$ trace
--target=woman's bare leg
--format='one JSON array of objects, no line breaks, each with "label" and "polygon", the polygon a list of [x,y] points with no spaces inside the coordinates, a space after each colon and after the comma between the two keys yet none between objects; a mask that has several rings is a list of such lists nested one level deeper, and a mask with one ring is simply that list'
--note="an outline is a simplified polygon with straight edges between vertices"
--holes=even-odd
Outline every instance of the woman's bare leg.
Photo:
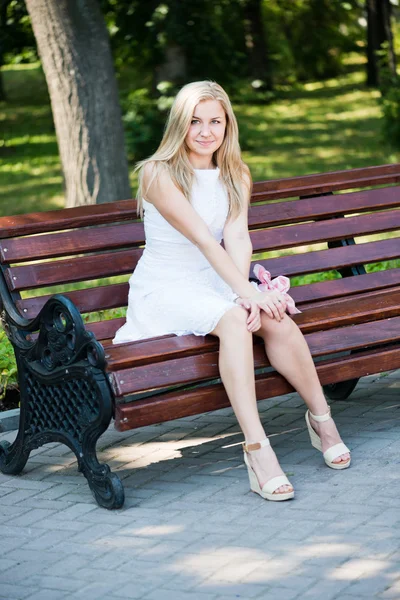
[{"label": "woman's bare leg", "polygon": [[[247,443],[262,441],[266,436],[264,429],[260,421],[257,405],[255,388],[253,348],[253,338],[252,333],[248,331],[246,323],[249,314],[243,308],[235,307],[225,313],[212,333],[220,339],[219,360],[219,367],[220,375],[226,391]],[[256,452],[249,455],[249,460],[256,473],[261,487],[270,479],[283,474],[275,454],[271,447],[264,447]],[[275,493],[283,493],[291,491],[293,487],[285,485],[277,489]]]},{"label": "woman's bare leg", "polygon": [[[329,409],[307,344],[300,330],[291,318],[285,315],[281,322],[271,319],[266,313],[261,312],[261,329],[257,331],[256,335],[261,336],[264,340],[266,352],[271,365],[281,374],[285,377],[302,397],[311,413],[318,415],[325,414]],[[312,420],[313,427],[321,438],[323,452],[342,440],[332,419],[321,423]],[[344,454],[333,462],[339,462],[348,460],[350,454]]]}]

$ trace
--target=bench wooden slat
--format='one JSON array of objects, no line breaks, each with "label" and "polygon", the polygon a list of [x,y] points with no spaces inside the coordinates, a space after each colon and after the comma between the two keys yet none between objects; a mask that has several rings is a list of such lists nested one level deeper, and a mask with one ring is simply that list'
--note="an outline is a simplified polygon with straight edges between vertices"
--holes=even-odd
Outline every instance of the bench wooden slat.
[{"label": "bench wooden slat", "polygon": [[1,217],[0,220],[0,239],[33,234],[71,229],[79,227],[92,226],[94,222],[98,225],[120,221],[136,219],[136,200],[129,199],[110,203],[81,206],[73,208]]},{"label": "bench wooden slat", "polygon": [[86,330],[93,332],[97,340],[101,341],[104,340],[108,340],[113,338],[118,328],[125,324],[126,319],[123,317],[119,317],[108,320],[86,323]]},{"label": "bench wooden slat", "polygon": [[[260,264],[270,271],[273,277],[282,274],[289,276],[300,275],[321,272],[360,264],[364,264],[395,259],[399,257],[400,238],[389,239],[326,250],[295,254],[273,258],[266,259],[262,259],[252,262],[252,266],[256,263]],[[252,275],[252,267],[250,274]]]},{"label": "bench wooden slat", "polygon": [[52,285],[84,281],[100,278],[132,273],[143,252],[142,248],[119,251],[95,255],[95,259],[91,256],[76,257],[69,259],[12,267],[6,270],[7,281],[11,290],[16,291],[38,288]]},{"label": "bench wooden slat", "polygon": [[110,225],[66,231],[42,235],[29,236],[21,238],[13,238],[0,242],[0,261],[9,263],[47,258],[67,256],[88,252],[116,249],[129,246],[133,247],[144,244],[144,224],[140,223],[123,223],[119,225]]},{"label": "bench wooden slat", "polygon": [[[400,269],[393,268],[389,270],[370,273],[360,276],[321,282],[299,286],[292,288],[290,293],[300,308],[302,303],[308,304],[359,293],[371,290],[377,290],[393,286],[400,281]],[[71,299],[82,313],[127,306],[129,283],[122,283],[83,289],[64,293],[64,295]],[[21,314],[29,319],[35,317],[51,295],[44,295],[16,300],[16,304]],[[110,335],[104,335],[99,339],[103,339],[113,336],[114,332],[110,330]]]},{"label": "bench wooden slat", "polygon": [[[15,291],[27,290],[52,285],[75,282],[131,273],[134,269],[143,251],[141,248],[96,255],[95,261],[91,255],[69,259],[12,267],[6,270],[7,280],[10,290]],[[264,260],[253,261],[252,266],[257,262],[264,265],[274,276],[282,274],[289,276],[335,269],[345,266],[392,259],[399,257],[399,238],[394,238],[350,246],[301,254],[296,254]]]},{"label": "bench wooden slat", "polygon": [[391,317],[400,316],[400,285],[395,288],[386,289],[366,294],[359,294],[357,299],[351,298],[347,298],[339,300],[335,300],[330,303],[324,302],[317,306],[313,306],[305,310],[302,313],[295,316],[295,321],[304,334],[319,330],[326,330],[365,322],[391,318]]},{"label": "bench wooden slat", "polygon": [[400,281],[400,268],[395,268],[384,271],[378,271],[352,277],[320,282],[298,286],[291,288],[290,293],[300,308],[302,303],[308,303],[319,302],[326,299],[332,299],[373,290],[394,286]]},{"label": "bench wooden slat", "polygon": [[[144,223],[138,222],[96,226],[97,226],[41,235],[12,238],[0,241],[0,261],[9,263],[47,258],[67,256],[75,254],[133,246],[144,245]],[[335,195],[330,202],[320,197],[304,200],[258,206],[253,206],[250,211],[249,218],[250,229],[269,225],[290,223],[366,210],[400,206],[400,190],[394,195],[393,188],[376,189],[356,193]],[[309,224],[294,228],[291,233],[282,228],[268,232],[268,236],[261,232],[252,233],[254,249],[284,248],[303,243],[332,239],[340,239],[340,234],[332,233],[332,229],[343,227],[343,236],[394,230],[399,226],[400,210],[376,214],[376,221],[373,215],[349,218],[345,221],[339,219],[334,222]]]},{"label": "bench wooden slat", "polygon": [[[200,355],[169,360],[162,363],[153,363],[133,368],[122,369],[110,374],[116,396],[122,396],[150,389],[155,389],[171,385],[202,381],[218,377],[218,352],[209,352]],[[393,318],[333,329],[306,334],[306,339],[311,352],[314,357],[318,357],[339,352],[364,348],[378,344],[386,344],[398,340],[400,336],[400,316]],[[269,365],[264,349],[261,344],[254,344],[254,363],[256,367],[264,367]]]},{"label": "bench wooden slat", "polygon": [[[231,406],[222,384],[216,384],[186,391],[174,392],[160,395],[156,398],[138,400],[128,403],[116,402],[115,427],[118,431],[123,431],[170,420],[172,415],[176,418],[180,418]],[[323,385],[398,368],[400,358],[400,346],[391,348],[353,355],[322,362],[317,364],[317,370],[320,380]],[[261,400],[276,396],[294,391],[292,387],[278,372],[256,376],[256,387],[257,399]]]},{"label": "bench wooden slat", "polygon": [[394,208],[400,206],[400,190],[396,187],[389,187],[348,193],[336,194],[329,198],[318,196],[312,198],[282,202],[270,203],[261,205],[257,204],[252,205],[249,211],[249,228],[289,224],[309,220],[313,221],[320,218],[326,218],[340,215]]},{"label": "bench wooden slat", "polygon": [[[71,291],[62,294],[69,298],[77,307],[81,313],[85,313],[102,310],[123,307],[127,306],[129,287],[128,282],[123,283],[113,284]],[[47,294],[46,295],[20,299],[16,301],[17,307],[22,315],[28,318],[35,317],[39,312],[51,295]]]},{"label": "bench wooden slat", "polygon": [[389,211],[317,222],[276,228],[267,231],[261,230],[251,232],[253,251],[257,252],[282,249],[310,244],[337,240],[382,232],[388,232],[400,229],[400,210]]},{"label": "bench wooden slat", "polygon": [[255,183],[253,189],[253,201],[257,201],[257,199],[271,199],[288,198],[298,196],[316,195],[333,191],[353,189],[360,187],[367,187],[375,185],[386,185],[392,183],[396,183],[400,181],[400,168],[399,164],[391,164],[382,166],[338,171],[334,171],[321,174],[316,174],[280,179],[264,181]]},{"label": "bench wooden slat", "polygon": [[[357,302],[348,298],[336,301],[331,305],[322,304],[319,308],[311,308],[300,315],[295,315],[294,319],[304,333],[315,331],[323,328],[327,329],[345,325],[395,316],[400,314],[400,286],[394,288],[386,289],[369,294],[361,295]],[[167,356],[178,358],[190,354],[199,354],[206,351],[215,350],[218,346],[217,342],[210,345],[209,338],[214,339],[210,336],[201,337],[197,336],[182,336],[190,339],[177,349],[174,339],[177,336],[169,336],[170,342],[164,342],[162,349],[154,351],[152,343],[147,341],[138,341],[133,343],[119,344],[107,348],[107,357],[110,369],[115,370],[136,366],[150,362],[156,362]],[[113,338],[117,328],[124,323],[124,319],[115,319],[110,321],[88,324],[87,328],[95,333],[97,338],[101,340]],[[145,358],[149,351],[149,361]],[[190,340],[196,343],[191,347]]]},{"label": "bench wooden slat", "polygon": [[[304,334],[318,329],[329,329],[335,327],[359,323],[369,320],[377,320],[399,315],[400,308],[400,287],[371,291],[367,295],[359,293],[350,298],[325,300],[319,303],[304,305],[297,305],[304,311],[301,316],[297,314],[294,318]],[[97,339],[106,341],[114,337],[116,330],[126,322],[123,317],[88,324],[87,328],[95,334]]]}]

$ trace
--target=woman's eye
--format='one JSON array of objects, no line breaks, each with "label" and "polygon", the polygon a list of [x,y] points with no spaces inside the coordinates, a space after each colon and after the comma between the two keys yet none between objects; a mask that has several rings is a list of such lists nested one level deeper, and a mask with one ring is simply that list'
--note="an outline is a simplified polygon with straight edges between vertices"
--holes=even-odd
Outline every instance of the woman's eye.
[{"label": "woman's eye", "polygon": [[213,123],[218,124],[221,122],[217,120],[213,120]]},{"label": "woman's eye", "polygon": [[195,124],[199,122],[198,120],[194,119],[192,119],[191,124]]}]

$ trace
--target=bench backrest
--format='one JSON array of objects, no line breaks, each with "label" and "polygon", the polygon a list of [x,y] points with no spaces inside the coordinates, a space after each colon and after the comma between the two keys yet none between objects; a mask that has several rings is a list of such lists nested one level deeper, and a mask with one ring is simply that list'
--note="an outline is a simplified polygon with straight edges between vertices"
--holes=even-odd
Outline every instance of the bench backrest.
[{"label": "bench backrest", "polygon": [[[388,263],[387,268],[373,273],[364,274],[363,265],[396,260],[400,258],[400,185],[400,165],[396,164],[254,183],[249,220],[250,233],[254,250],[254,261],[262,264],[275,276],[281,274],[293,276],[340,271],[342,275],[359,275],[304,285],[292,290],[297,303],[304,306],[354,293],[393,286],[400,281],[400,263]],[[128,293],[127,279],[135,267],[143,251],[144,225],[136,219],[136,201],[121,201],[113,203],[0,218],[0,264],[9,289],[22,315],[28,317],[34,317],[51,294],[62,291],[73,300],[81,312],[89,315],[98,311],[126,306]],[[110,339],[125,319],[121,318],[90,323],[88,327],[102,340]],[[384,239],[359,238],[377,234]]]}]

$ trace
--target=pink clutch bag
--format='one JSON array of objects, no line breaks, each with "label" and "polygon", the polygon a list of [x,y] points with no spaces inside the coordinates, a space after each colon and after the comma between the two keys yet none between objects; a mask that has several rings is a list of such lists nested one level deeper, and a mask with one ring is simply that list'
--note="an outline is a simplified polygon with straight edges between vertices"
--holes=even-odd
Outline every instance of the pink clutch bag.
[{"label": "pink clutch bag", "polygon": [[289,314],[296,314],[302,312],[296,308],[293,298],[287,293],[290,288],[290,278],[281,275],[271,280],[271,274],[261,264],[255,264],[253,271],[255,275],[260,282],[257,286],[257,288],[260,292],[264,292],[273,290],[277,290],[284,296]]}]

